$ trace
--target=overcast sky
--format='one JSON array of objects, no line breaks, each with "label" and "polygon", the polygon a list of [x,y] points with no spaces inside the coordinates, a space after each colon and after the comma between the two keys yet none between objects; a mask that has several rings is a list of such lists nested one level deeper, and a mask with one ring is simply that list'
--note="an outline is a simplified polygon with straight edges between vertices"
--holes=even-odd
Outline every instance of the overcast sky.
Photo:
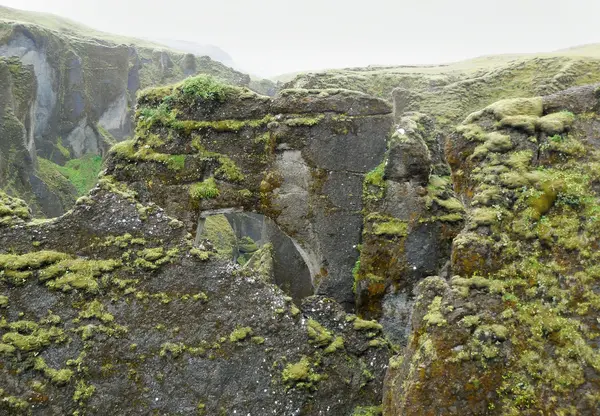
[{"label": "overcast sky", "polygon": [[141,37],[178,39],[217,45],[229,53],[238,64],[247,71],[266,76],[304,70],[377,64],[410,64],[443,63],[486,54],[547,51],[600,41],[600,0],[368,0],[359,2],[351,0],[300,0],[292,2],[284,0],[169,0],[165,1],[133,0],[0,0],[0,4],[16,8],[50,12],[76,20],[101,30]]}]

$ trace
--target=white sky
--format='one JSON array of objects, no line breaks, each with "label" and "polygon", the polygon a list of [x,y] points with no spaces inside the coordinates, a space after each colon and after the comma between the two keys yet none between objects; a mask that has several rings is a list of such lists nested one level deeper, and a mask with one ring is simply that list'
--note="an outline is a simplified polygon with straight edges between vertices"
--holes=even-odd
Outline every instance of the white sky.
[{"label": "white sky", "polygon": [[68,17],[101,30],[138,37],[178,39],[211,44],[221,47],[246,71],[266,76],[296,71],[375,64],[417,64],[449,62],[476,56],[501,53],[542,52],[600,41],[600,0],[371,0],[358,2],[354,0],[302,0],[292,2],[288,0],[160,0],[0,0],[0,4],[16,8],[49,12]]}]

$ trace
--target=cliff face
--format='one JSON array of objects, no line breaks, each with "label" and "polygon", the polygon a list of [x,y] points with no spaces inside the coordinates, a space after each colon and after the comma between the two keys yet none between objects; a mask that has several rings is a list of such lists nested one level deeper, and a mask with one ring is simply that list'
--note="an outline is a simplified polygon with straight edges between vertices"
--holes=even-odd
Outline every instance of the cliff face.
[{"label": "cliff face", "polygon": [[319,293],[333,297],[350,309],[354,302],[352,269],[357,259],[363,218],[362,189],[365,174],[382,162],[391,125],[391,107],[383,101],[360,93],[343,90],[308,91],[304,90],[288,90],[271,99],[242,89],[218,85],[208,77],[188,79],[178,86],[147,91],[139,97],[136,140],[115,145],[107,166],[107,174],[131,185],[143,201],[155,202],[185,222],[191,232],[196,230],[200,213],[225,209],[241,209],[258,212],[270,218],[298,245]]},{"label": "cliff face", "polygon": [[505,415],[562,414],[596,414],[599,405],[600,355],[598,351],[598,278],[597,267],[599,180],[600,89],[597,84],[542,97],[501,101],[471,115],[447,140],[446,154],[452,169],[454,186],[467,210],[466,226],[453,241],[450,278],[430,277],[419,285],[412,317],[412,332],[405,354],[392,359],[386,382],[385,414],[501,414]]},{"label": "cliff face", "polygon": [[[350,91],[287,91],[274,98],[259,96],[247,89],[224,85],[202,75],[175,86],[149,90],[139,97],[136,140],[114,146],[99,184],[66,215],[52,220],[33,222],[24,202],[0,193],[0,363],[7,371],[0,372],[0,409],[11,414],[79,413],[136,415],[145,413],[226,414],[379,414],[383,380],[390,354],[390,344],[383,338],[381,325],[345,312],[353,303],[351,269],[357,257],[361,223],[361,194],[364,175],[382,161],[391,124],[391,107],[383,101]],[[255,226],[268,241],[251,238]]]},{"label": "cliff face", "polygon": [[[36,90],[33,114],[30,118],[30,134],[37,156],[44,159],[46,170],[41,171],[23,159],[19,170],[26,171],[29,176],[60,176],[58,165],[63,166],[73,159],[79,159],[87,155],[103,156],[112,144],[131,135],[133,127],[133,109],[137,92],[146,87],[176,82],[196,73],[208,73],[235,85],[249,85],[249,77],[210,59],[163,49],[140,41],[141,45],[119,43],[120,39],[112,39],[106,34],[88,33],[81,28],[76,31],[67,31],[28,22],[0,20],[0,56],[18,58],[23,65],[32,67],[34,76],[19,81],[29,83],[20,87]],[[31,198],[27,188],[38,186],[33,183],[8,189],[8,183],[0,182],[0,186],[31,202],[35,212],[42,215],[51,216],[63,213],[64,209],[57,209],[57,204],[38,198]],[[66,209],[71,205],[65,202],[72,197],[67,193],[59,192],[50,198],[64,200]],[[43,178],[47,183],[51,179]]]},{"label": "cliff face", "polygon": [[61,175],[47,170],[44,162],[38,160],[36,143],[34,137],[36,110],[36,79],[31,67],[23,66],[19,60],[14,58],[8,59],[0,58],[0,135],[2,139],[0,143],[0,183],[5,190],[21,197],[28,202],[37,213],[43,208],[48,215],[59,215],[64,212],[74,204],[77,192],[71,183]]}]

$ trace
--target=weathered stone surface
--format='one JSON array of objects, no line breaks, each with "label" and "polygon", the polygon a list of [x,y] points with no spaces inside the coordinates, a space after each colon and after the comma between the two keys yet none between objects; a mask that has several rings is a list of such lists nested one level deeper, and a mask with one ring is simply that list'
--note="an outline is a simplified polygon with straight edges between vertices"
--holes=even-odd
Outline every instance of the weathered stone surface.
[{"label": "weathered stone surface", "polygon": [[[30,224],[26,205],[2,195],[0,211],[0,363],[4,371],[0,372],[0,411],[4,414],[28,414],[39,415],[72,413],[137,415],[148,413],[215,414],[351,414],[356,406],[377,406],[381,401],[382,381],[389,355],[387,343],[382,339],[374,321],[356,325],[357,317],[347,315],[334,300],[314,296],[299,308],[277,286],[264,282],[258,272],[217,258],[208,240],[195,246],[180,222],[168,216],[156,205],[142,205],[125,185],[105,178],[87,197],[80,200],[74,210],[57,219]],[[362,327],[375,325],[369,332]]]},{"label": "weathered stone surface", "polygon": [[[599,202],[598,170],[600,156],[596,134],[598,130],[598,84],[574,89],[540,99],[501,101],[470,117],[447,142],[447,156],[452,168],[455,187],[467,204],[467,219],[464,230],[453,240],[450,274],[427,279],[419,285],[413,313],[411,337],[404,354],[392,360],[385,384],[384,415],[437,414],[462,415],[499,414],[559,414],[568,412],[586,415],[596,414],[598,408],[597,393],[600,389],[600,358],[596,331],[599,312],[597,274],[598,223],[595,212]],[[490,143],[511,142],[511,150]]]},{"label": "weathered stone surface", "polygon": [[[177,86],[147,91],[139,99],[137,141],[114,151],[108,163],[108,173],[127,183],[138,192],[141,200],[155,202],[171,214],[183,220],[191,232],[195,230],[198,217],[202,211],[235,207],[256,211],[269,217],[301,247],[306,256],[317,293],[333,297],[350,310],[354,303],[352,268],[358,256],[362,218],[362,184],[364,175],[380,163],[386,150],[386,140],[391,128],[391,109],[385,102],[359,94],[343,92],[320,94],[313,92],[284,92],[272,99],[256,95],[246,90],[212,84],[208,78],[193,78]],[[205,180],[213,181],[216,191],[194,199],[189,193]],[[287,102],[288,113],[272,113],[280,101]],[[178,157],[182,164],[174,169],[170,161]],[[340,113],[351,109],[356,116]],[[307,101],[289,98],[307,96]],[[204,87],[194,95],[187,92]],[[236,115],[236,119],[220,118]]]},{"label": "weathered stone surface", "polygon": [[453,239],[461,229],[463,221],[463,206],[454,196],[446,162],[439,143],[442,137],[430,118],[418,113],[406,113],[395,127],[384,162],[376,169],[367,175],[363,196],[368,214],[365,218],[362,236],[360,262],[356,264],[354,271],[357,311],[365,316],[379,319],[384,326],[388,338],[398,345],[405,345],[410,327],[410,312],[414,299],[413,288],[425,277],[440,273],[450,259],[450,251]]}]

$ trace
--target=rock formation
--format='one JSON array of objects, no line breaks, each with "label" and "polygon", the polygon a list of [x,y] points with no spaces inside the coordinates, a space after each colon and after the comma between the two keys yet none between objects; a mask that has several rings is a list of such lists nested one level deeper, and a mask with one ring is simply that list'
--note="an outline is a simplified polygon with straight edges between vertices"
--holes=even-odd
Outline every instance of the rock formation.
[{"label": "rock formation", "polygon": [[600,134],[600,86],[596,84],[569,90],[545,97],[501,101],[471,115],[447,140],[446,153],[453,172],[454,187],[467,208],[466,226],[452,243],[451,278],[429,277],[419,284],[412,319],[411,337],[405,352],[392,360],[386,380],[385,415],[437,414],[470,415],[596,414],[599,407],[600,354],[598,350],[598,275],[597,271],[599,162],[598,138]]},{"label": "rock formation", "polygon": [[[9,371],[0,372],[0,407],[11,414],[86,413],[283,414],[378,414],[390,349],[379,324],[345,312],[353,303],[351,268],[359,254],[355,247],[360,238],[362,177],[382,159],[391,124],[391,108],[385,102],[353,91],[288,91],[272,99],[201,76],[172,87],[149,90],[140,97],[136,139],[114,146],[99,184],[68,213],[57,219],[33,222],[26,204],[3,193],[0,208],[0,364]],[[217,233],[193,235],[201,222],[209,229],[206,213],[232,215],[237,209],[254,219],[252,211],[261,212],[305,253],[312,273],[315,264],[321,281],[315,283],[317,296],[306,296],[293,298],[274,284],[283,273],[272,245],[262,245],[244,266],[237,266],[219,250]],[[253,226],[241,213],[232,222],[236,228]],[[333,230],[348,223],[346,235]]]},{"label": "rock formation", "polygon": [[[131,136],[133,129],[133,111],[137,92],[146,87],[172,83],[199,73],[208,73],[235,85],[249,85],[250,76],[233,70],[211,59],[178,52],[143,41],[115,37],[83,27],[55,27],[40,18],[30,17],[24,13],[14,16],[17,11],[3,7],[0,22],[0,57],[17,58],[34,76],[19,78],[19,89],[35,90],[35,97],[30,116],[27,120],[28,148],[33,158],[37,156],[44,159],[44,169],[40,169],[36,161],[29,165],[25,158],[13,158],[13,163],[23,163],[18,168],[24,178],[31,177],[32,181],[17,184],[0,181],[1,188],[26,200],[37,214],[50,217],[62,214],[72,206],[73,190],[55,186],[50,192],[40,184],[40,180],[47,184],[60,175],[58,166],[63,166],[71,160],[90,155],[103,155],[114,142]],[[0,156],[7,160],[11,155],[4,150]]]}]

